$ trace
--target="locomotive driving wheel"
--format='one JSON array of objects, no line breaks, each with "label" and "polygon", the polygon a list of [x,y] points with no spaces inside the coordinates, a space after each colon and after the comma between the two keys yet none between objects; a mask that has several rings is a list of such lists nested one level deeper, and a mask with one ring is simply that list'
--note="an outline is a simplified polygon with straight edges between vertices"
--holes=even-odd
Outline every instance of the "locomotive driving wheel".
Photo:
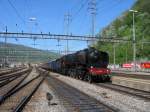
[{"label": "locomotive driving wheel", "polygon": [[84,77],[81,73],[78,77],[78,79],[83,80],[84,78]]},{"label": "locomotive driving wheel", "polygon": [[70,70],[70,77],[74,78],[74,74],[72,70]]},{"label": "locomotive driving wheel", "polygon": [[111,80],[110,76],[106,76],[106,79],[104,79],[108,82],[110,82],[110,78]]},{"label": "locomotive driving wheel", "polygon": [[85,72],[79,71],[77,73],[78,75],[78,79],[83,80],[84,80]]},{"label": "locomotive driving wheel", "polygon": [[86,75],[85,76],[85,80],[89,82],[90,83],[94,82],[93,81],[93,79],[92,75],[88,74]]}]

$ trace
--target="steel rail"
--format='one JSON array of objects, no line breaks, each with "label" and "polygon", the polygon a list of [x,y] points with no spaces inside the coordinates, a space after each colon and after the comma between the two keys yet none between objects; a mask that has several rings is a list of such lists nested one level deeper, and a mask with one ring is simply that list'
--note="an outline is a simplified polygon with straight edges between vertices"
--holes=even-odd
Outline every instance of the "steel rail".
[{"label": "steel rail", "polygon": [[[13,94],[19,90],[18,87],[18,85],[22,83],[30,73],[32,71],[28,71],[27,75],[24,76],[23,79],[22,79],[13,87],[6,93],[2,96],[1,95],[0,101],[0,105],[9,97]],[[23,85],[22,84],[22,86],[23,86]]]},{"label": "steel rail", "polygon": [[37,90],[42,83],[45,79],[45,77],[41,78],[43,79],[37,84],[39,85],[35,85],[37,86],[31,91],[29,95],[22,99],[22,101],[17,105],[13,111],[14,112],[21,112],[25,106],[30,100],[33,95]]},{"label": "steel rail", "polygon": [[[117,112],[120,110],[112,106],[105,104],[105,103],[98,100],[84,93],[69,85],[53,76],[48,76],[47,81],[50,86],[54,92],[58,97],[58,98],[62,100],[64,102],[62,102],[66,108],[67,109],[70,111],[73,111],[69,109],[77,110],[79,112],[90,110],[94,112],[102,112],[100,111],[107,112]],[[65,105],[66,104],[68,105]]]},{"label": "steel rail", "polygon": [[0,81],[6,80],[19,75],[23,73],[25,73],[30,69],[25,70],[25,68],[23,71],[19,72],[19,71],[11,73],[12,74],[3,75],[5,76],[0,76]]},{"label": "steel rail", "polygon": [[1,71],[0,73],[0,77],[4,75],[6,75],[10,73],[16,72],[22,69],[25,69],[23,67],[19,68],[21,67],[17,68],[15,68],[4,71]]},{"label": "steel rail", "polygon": [[145,100],[150,101],[150,92],[146,92],[146,91],[139,90],[132,88],[121,86],[109,83],[100,83],[98,84],[94,84],[94,85],[105,88],[115,91],[117,91],[117,92],[125,94],[130,95],[134,97],[137,96],[135,97],[141,98]]}]

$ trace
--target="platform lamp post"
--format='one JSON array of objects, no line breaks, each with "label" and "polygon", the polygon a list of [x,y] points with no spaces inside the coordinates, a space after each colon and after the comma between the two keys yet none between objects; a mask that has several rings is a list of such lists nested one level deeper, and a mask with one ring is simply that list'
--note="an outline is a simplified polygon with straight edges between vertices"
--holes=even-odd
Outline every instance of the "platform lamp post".
[{"label": "platform lamp post", "polygon": [[133,28],[132,26],[133,30],[132,28],[133,32],[133,67],[135,72],[136,70],[136,42],[135,29],[135,13],[139,12],[135,10],[130,10],[128,11],[132,12],[133,16],[132,14],[133,18],[132,17],[133,21],[132,19],[133,23]]}]

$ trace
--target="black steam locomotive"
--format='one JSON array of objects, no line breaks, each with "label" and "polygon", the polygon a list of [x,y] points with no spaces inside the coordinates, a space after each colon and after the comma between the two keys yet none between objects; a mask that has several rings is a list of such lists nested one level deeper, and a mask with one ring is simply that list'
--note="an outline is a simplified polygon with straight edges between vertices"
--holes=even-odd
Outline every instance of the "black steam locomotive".
[{"label": "black steam locomotive", "polygon": [[110,74],[110,70],[107,67],[109,62],[109,58],[108,53],[96,50],[95,48],[92,47],[85,49],[72,54],[69,54],[62,57],[54,61],[49,62],[42,67],[51,71],[61,73],[61,74],[69,76],[83,80],[85,80],[91,82],[95,80],[104,81],[108,81],[110,79],[109,74]]}]

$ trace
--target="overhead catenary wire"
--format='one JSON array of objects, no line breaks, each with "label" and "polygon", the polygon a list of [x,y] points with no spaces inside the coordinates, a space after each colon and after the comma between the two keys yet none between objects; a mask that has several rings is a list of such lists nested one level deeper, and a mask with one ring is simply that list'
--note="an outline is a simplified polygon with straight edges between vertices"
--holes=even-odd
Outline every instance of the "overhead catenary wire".
[{"label": "overhead catenary wire", "polygon": [[[98,4],[100,8],[98,10],[97,18],[99,16],[101,16],[101,17],[105,15],[109,13],[108,12],[113,10],[115,8],[118,6],[119,6],[120,2],[122,2],[122,0],[114,0],[116,1],[113,0],[108,1],[112,3],[108,5],[107,5],[109,3],[107,2],[103,2],[105,3],[101,2],[102,3],[99,2],[98,1],[99,4]],[[100,7],[100,6],[101,3],[101,6],[104,6],[102,7]],[[107,6],[106,8],[106,4]],[[112,10],[110,10],[111,8]],[[103,14],[104,14],[104,15],[103,15]]]},{"label": "overhead catenary wire", "polygon": [[79,4],[83,2],[85,0],[79,0],[74,4],[76,5],[74,5],[70,8],[67,10],[71,10],[71,11],[75,9],[79,6]]},{"label": "overhead catenary wire", "polygon": [[5,30],[5,25],[1,22],[0,23],[0,27],[3,29],[1,30]]},{"label": "overhead catenary wire", "polygon": [[[30,11],[28,11],[28,15],[27,18],[29,19],[29,18],[36,18],[36,20],[34,22],[32,21],[34,23],[35,26],[38,29],[38,31],[42,33],[42,29],[40,25],[40,23],[39,20],[36,18],[36,16],[35,17],[33,16],[33,10],[31,5],[31,1],[29,2],[29,0],[25,0],[26,3],[26,8]],[[28,16],[32,16],[28,18]],[[34,15],[35,15],[35,14]]]},{"label": "overhead catenary wire", "polygon": [[[107,10],[107,9],[109,10],[120,3],[121,2],[121,0],[116,0],[116,1],[112,0],[110,2],[113,2],[111,4],[107,5],[109,3],[107,2],[107,4],[105,3],[105,0],[98,0],[98,1],[96,1],[96,3],[98,8],[98,5],[103,4],[102,6],[104,7],[101,7],[101,8],[100,7],[98,12],[99,14],[105,13],[104,10]],[[82,2],[78,10],[74,14],[72,14],[72,24],[74,20],[76,19],[76,17],[80,14],[81,11],[82,11],[82,9],[88,4],[89,0],[83,0],[81,1]],[[104,3],[103,3],[104,2]],[[107,5],[107,6],[106,5]],[[96,9],[97,10],[97,9]],[[97,14],[98,15],[98,14]]]},{"label": "overhead catenary wire", "polygon": [[[76,5],[72,7],[69,11],[71,16],[71,22],[69,23],[73,23],[74,21],[85,7],[87,5],[88,5],[89,0],[80,0],[80,2],[78,1]],[[74,11],[73,11],[76,6],[77,8],[76,9],[78,10]],[[80,3],[82,4],[79,4]],[[63,26],[64,26],[64,25],[63,24]]]},{"label": "overhead catenary wire", "polygon": [[107,0],[107,3],[106,0],[97,0],[97,6],[99,7],[100,4],[101,6],[106,7],[108,4],[108,2],[111,3],[115,0]]},{"label": "overhead catenary wire", "polygon": [[74,13],[72,17],[72,21],[78,16],[81,11],[87,4],[89,0],[81,0],[83,1],[81,5],[78,10]]},{"label": "overhead catenary wire", "polygon": [[[75,21],[77,17],[80,17],[79,14],[81,14],[81,12],[85,9],[87,10],[87,8],[86,5],[88,5],[89,0],[80,0],[80,2],[78,2],[78,5],[76,5],[76,8],[77,10],[73,11],[73,7],[70,12],[71,12],[72,15],[71,24],[73,24]],[[84,23],[82,23],[80,22],[81,24],[80,25]],[[79,20],[78,20],[79,23]],[[74,12],[74,13],[73,13]],[[81,21],[81,20],[80,20]],[[84,21],[85,22],[85,21]]]},{"label": "overhead catenary wire", "polygon": [[107,6],[106,8],[104,4],[104,7],[100,8],[99,9],[99,14],[101,14],[102,16],[102,14],[112,10],[109,9],[112,9],[119,5],[121,1],[122,0],[114,0],[116,1],[112,0],[112,3],[108,5]]},{"label": "overhead catenary wire", "polygon": [[10,0],[7,0],[10,5],[11,6],[18,17],[25,25],[26,22],[25,21],[20,14],[16,8]]},{"label": "overhead catenary wire", "polygon": [[[108,1],[112,3],[111,4],[107,4],[109,3],[104,0],[96,0],[96,2],[97,8],[95,9],[99,14],[96,13],[96,15],[102,14],[101,15],[106,12],[105,11],[105,10],[108,11],[108,10],[111,11],[110,9],[118,5],[121,1],[122,0],[115,0],[117,1],[112,0]],[[76,11],[77,12],[71,11],[69,12],[75,12],[71,14],[72,16],[72,18],[71,25],[77,17],[80,17],[78,16],[81,12],[86,6],[86,4],[87,6],[90,0],[80,0],[81,2],[79,3],[81,3],[79,8],[79,5]],[[103,7],[97,7],[101,5]],[[98,10],[96,9],[99,8]]]}]

